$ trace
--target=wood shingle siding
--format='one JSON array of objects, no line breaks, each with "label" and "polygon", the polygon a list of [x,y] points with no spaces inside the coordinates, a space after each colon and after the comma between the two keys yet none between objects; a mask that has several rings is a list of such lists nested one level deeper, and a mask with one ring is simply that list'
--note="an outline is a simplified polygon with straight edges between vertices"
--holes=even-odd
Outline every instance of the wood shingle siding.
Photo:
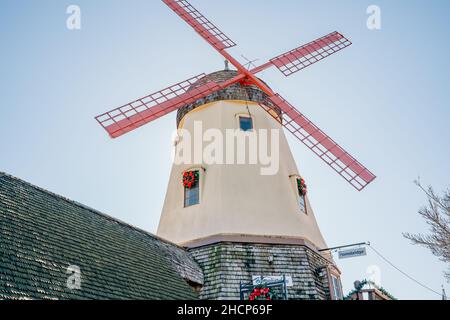
[{"label": "wood shingle siding", "polygon": [[[184,249],[148,233],[89,208],[0,172],[0,299],[186,299],[197,299],[197,295],[187,282],[201,284],[203,280],[202,271],[190,255]],[[70,290],[67,285],[68,276],[67,269],[71,265],[79,266],[81,273],[81,289]]]}]

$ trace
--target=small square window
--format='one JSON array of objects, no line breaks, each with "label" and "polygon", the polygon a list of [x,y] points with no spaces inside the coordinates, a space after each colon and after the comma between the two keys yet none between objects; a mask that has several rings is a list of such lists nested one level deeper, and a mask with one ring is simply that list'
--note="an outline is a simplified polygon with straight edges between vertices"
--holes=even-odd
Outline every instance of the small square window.
[{"label": "small square window", "polygon": [[249,131],[253,130],[253,120],[251,117],[247,117],[241,116],[239,117],[239,121],[240,129],[243,131]]}]

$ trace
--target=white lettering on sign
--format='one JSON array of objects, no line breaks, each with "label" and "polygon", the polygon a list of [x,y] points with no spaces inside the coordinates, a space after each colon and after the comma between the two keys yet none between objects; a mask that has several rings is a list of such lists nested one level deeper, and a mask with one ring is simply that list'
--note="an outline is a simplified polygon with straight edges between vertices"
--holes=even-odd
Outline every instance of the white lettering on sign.
[{"label": "white lettering on sign", "polygon": [[365,256],[366,254],[366,248],[364,247],[360,247],[362,248],[357,248],[345,250],[340,250],[339,253],[339,259],[352,258],[352,257]]}]

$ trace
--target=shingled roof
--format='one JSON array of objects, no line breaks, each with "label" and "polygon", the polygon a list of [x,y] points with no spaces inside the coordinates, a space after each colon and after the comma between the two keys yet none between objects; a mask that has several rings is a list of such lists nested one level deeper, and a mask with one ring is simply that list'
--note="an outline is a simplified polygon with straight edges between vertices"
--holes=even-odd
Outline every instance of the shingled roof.
[{"label": "shingled roof", "polygon": [[[203,276],[200,268],[190,255],[184,249],[97,211],[52,193],[0,172],[0,299],[187,299],[196,299],[197,295],[187,282],[202,284]],[[71,273],[67,273],[68,267],[73,265],[78,266],[81,272],[81,289],[70,290],[66,282]]]}]

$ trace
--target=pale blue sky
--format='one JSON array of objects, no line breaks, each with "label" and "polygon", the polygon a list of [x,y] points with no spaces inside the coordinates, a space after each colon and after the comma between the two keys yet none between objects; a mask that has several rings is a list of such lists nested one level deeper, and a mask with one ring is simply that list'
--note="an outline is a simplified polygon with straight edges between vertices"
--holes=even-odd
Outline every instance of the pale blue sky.
[{"label": "pale blue sky", "polygon": [[[323,234],[330,246],[369,241],[400,268],[438,291],[444,282],[442,271],[447,267],[425,249],[411,245],[402,237],[401,232],[426,232],[426,226],[416,212],[427,200],[412,181],[420,175],[424,184],[431,184],[439,191],[449,186],[450,128],[449,100],[450,64],[448,60],[450,29],[448,15],[450,3],[442,1],[324,1],[192,0],[193,4],[239,45],[230,53],[265,60],[335,30],[340,31],[354,42],[353,46],[287,79],[275,69],[260,74],[263,78],[377,175],[378,179],[361,193],[357,192],[292,137],[289,141],[302,174],[308,182],[310,198]],[[223,68],[222,58],[160,1],[137,0],[127,1],[112,0],[30,1],[2,0],[0,6],[0,138],[0,169],[152,232],[156,232],[171,167],[171,136],[175,126],[175,113],[116,140],[110,140],[93,117],[127,102],[203,72],[211,72]],[[366,268],[372,265],[380,266],[382,285],[398,298],[428,299],[439,298],[407,279],[371,252],[366,257],[339,261],[345,292],[351,289],[354,280],[366,277]],[[71,4],[80,5],[82,12],[82,31],[69,31],[66,27],[66,7]],[[382,31],[371,31],[366,28],[366,8],[371,4],[380,5],[382,12]]]}]

